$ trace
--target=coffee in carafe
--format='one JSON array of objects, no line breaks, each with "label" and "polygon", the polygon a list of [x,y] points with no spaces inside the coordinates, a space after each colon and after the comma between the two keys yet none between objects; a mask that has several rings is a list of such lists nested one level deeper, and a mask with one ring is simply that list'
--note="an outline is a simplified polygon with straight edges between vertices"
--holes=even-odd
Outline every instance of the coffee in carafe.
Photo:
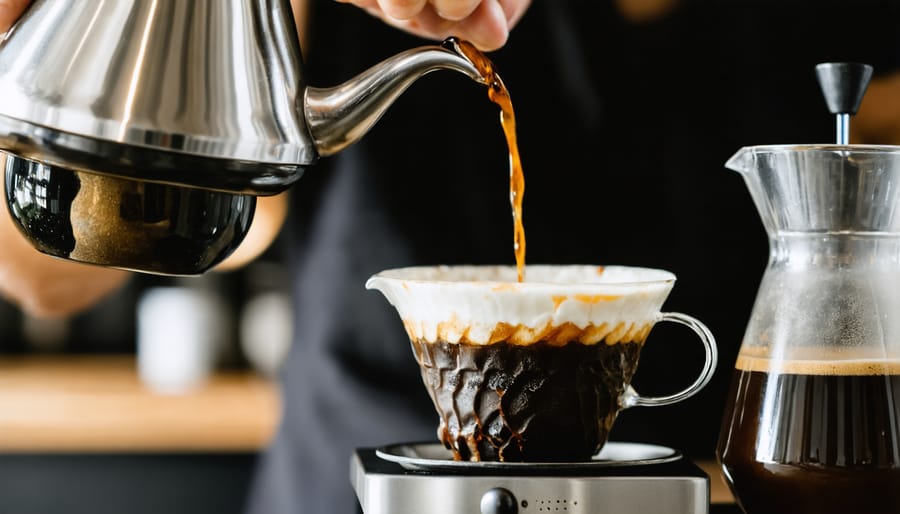
[{"label": "coffee in carafe", "polygon": [[723,463],[746,512],[815,512],[824,514],[854,512],[866,513],[897,512],[900,505],[900,428],[896,417],[900,409],[900,362],[893,360],[865,359],[839,359],[834,361],[803,358],[776,360],[743,355],[738,358],[720,450]]}]

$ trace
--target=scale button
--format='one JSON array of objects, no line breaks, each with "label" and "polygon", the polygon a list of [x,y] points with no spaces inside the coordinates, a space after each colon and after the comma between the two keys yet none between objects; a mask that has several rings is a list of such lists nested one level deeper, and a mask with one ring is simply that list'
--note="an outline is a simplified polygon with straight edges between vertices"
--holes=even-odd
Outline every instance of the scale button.
[{"label": "scale button", "polygon": [[489,490],[482,496],[480,504],[481,514],[517,514],[518,510],[516,499],[512,493],[504,488],[497,487]]}]

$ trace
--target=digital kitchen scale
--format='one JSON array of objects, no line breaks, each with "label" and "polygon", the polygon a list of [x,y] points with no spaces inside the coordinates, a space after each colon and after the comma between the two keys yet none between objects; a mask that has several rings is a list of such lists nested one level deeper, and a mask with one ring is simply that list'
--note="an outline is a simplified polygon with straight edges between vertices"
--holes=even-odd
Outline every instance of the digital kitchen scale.
[{"label": "digital kitchen scale", "polygon": [[592,461],[572,463],[515,463],[454,461],[450,452],[438,443],[398,444],[376,449],[372,448],[358,449],[351,458],[351,480],[364,514],[535,514],[540,513],[709,514],[709,478],[704,472],[676,450],[667,447],[635,443],[609,442]]}]

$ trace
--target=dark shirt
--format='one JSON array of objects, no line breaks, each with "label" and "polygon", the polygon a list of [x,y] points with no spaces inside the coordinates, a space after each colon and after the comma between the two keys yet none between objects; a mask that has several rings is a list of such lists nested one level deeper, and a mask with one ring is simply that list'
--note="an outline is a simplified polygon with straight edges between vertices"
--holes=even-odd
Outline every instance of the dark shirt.
[{"label": "dark shirt", "polygon": [[[893,2],[687,1],[662,19],[637,24],[623,19],[609,2],[590,0],[536,0],[504,48],[491,56],[511,93],[519,122],[518,132],[526,182],[524,215],[529,263],[623,264],[665,268],[679,277],[664,310],[687,312],[706,323],[718,339],[720,363],[712,383],[697,396],[671,407],[629,409],[620,414],[611,439],[671,445],[701,459],[713,456],[732,368],[767,257],[767,239],[741,177],[722,165],[740,146],[760,144],[832,142],[833,125],[815,81],[813,65],[827,60],[858,60],[874,64],[881,73],[897,62],[898,9]],[[290,236],[296,307],[296,340],[282,373],[284,414],[276,439],[262,460],[248,510],[253,513],[352,513],[357,505],[349,480],[349,461],[353,448],[408,441],[434,440],[439,419],[426,394],[399,318],[380,294],[363,289],[367,277],[383,269],[410,265],[513,262],[512,225],[508,201],[508,158],[495,107],[481,87],[461,75],[445,71],[427,75],[403,95],[363,141],[312,168],[293,190]],[[313,2],[306,78],[312,86],[334,86],[391,54],[426,43],[388,27],[352,7],[328,0]],[[687,386],[700,370],[703,350],[686,329],[659,325],[647,342],[634,386],[644,394],[665,394]]]}]

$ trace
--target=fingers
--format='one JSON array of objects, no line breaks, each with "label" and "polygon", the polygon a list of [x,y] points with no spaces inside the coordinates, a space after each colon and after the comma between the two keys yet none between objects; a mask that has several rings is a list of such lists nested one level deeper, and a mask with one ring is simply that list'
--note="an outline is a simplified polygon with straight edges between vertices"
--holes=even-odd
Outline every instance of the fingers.
[{"label": "fingers", "polygon": [[378,5],[384,14],[389,17],[398,20],[405,20],[413,18],[420,14],[423,9],[427,4],[427,0],[377,0]]},{"label": "fingers", "polygon": [[27,6],[30,2],[30,0],[0,0],[0,33],[5,33],[24,11]]},{"label": "fingers", "polygon": [[469,41],[481,50],[488,51],[497,49],[505,44],[509,35],[509,26],[503,8],[497,0],[486,0],[481,2],[466,18],[455,21],[444,18],[433,8],[426,8],[418,19],[421,29],[428,35],[437,39],[441,39],[451,36],[456,36]]},{"label": "fingers", "polygon": [[446,20],[457,21],[463,20],[471,15],[480,4],[480,0],[429,0],[438,16]]},{"label": "fingers", "polygon": [[406,31],[426,38],[440,40],[450,36],[455,36],[469,41],[482,50],[487,51],[497,49],[505,44],[509,33],[507,21],[502,8],[496,0],[487,0],[480,3],[468,17],[458,21],[450,20],[441,16],[431,4],[426,5],[420,13],[413,18],[402,20],[381,16],[383,20],[392,25]]},{"label": "fingers", "polygon": [[446,20],[457,21],[465,19],[477,8],[481,0],[338,0],[351,3],[368,10],[377,6],[378,10],[386,16],[395,20],[410,20],[423,14],[427,4],[430,4],[439,17]]},{"label": "fingers", "polygon": [[530,5],[531,0],[337,0],[353,4],[380,18],[387,23],[411,33],[427,38],[440,40],[452,35],[469,41],[482,50],[487,51],[498,49],[506,43],[510,28],[516,24]]},{"label": "fingers", "polygon": [[525,13],[531,4],[531,0],[501,0],[500,2],[506,17],[509,29],[511,29],[515,26]]},{"label": "fingers", "polygon": [[473,13],[458,25],[460,37],[467,39],[482,50],[488,51],[498,49],[506,43],[509,35],[509,25],[504,11],[499,0],[487,0],[480,3]]}]

